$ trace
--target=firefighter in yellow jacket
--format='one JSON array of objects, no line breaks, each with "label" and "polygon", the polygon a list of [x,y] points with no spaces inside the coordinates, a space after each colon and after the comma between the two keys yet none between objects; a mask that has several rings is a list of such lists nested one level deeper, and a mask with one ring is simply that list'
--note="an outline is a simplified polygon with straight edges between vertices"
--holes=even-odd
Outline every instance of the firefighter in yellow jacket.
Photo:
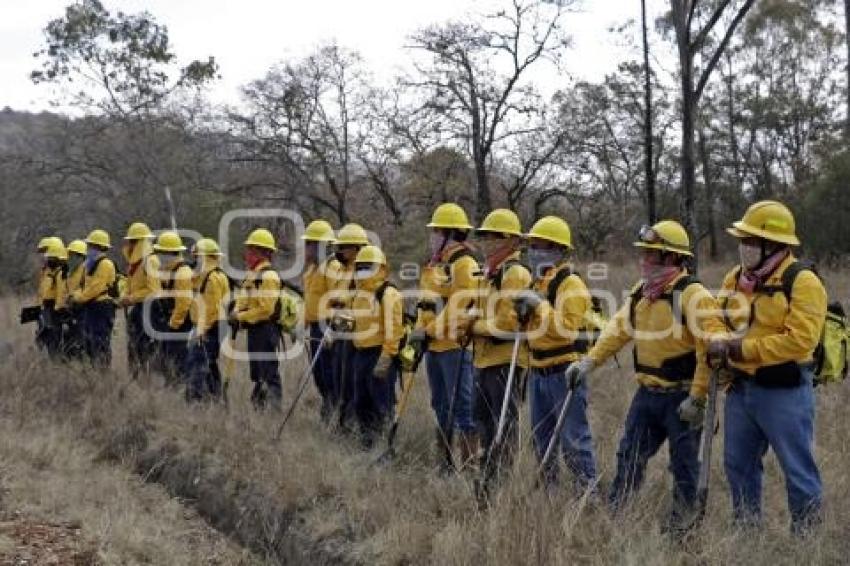
[{"label": "firefighter in yellow jacket", "polygon": [[327,422],[338,402],[335,396],[332,349],[324,339],[330,316],[325,304],[327,294],[335,283],[335,275],[341,264],[329,250],[336,240],[332,226],[326,220],[314,220],[307,226],[302,238],[304,245],[305,269],[302,276],[304,293],[304,320],[309,338],[307,344],[311,359],[318,354],[313,370],[314,381],[322,402],[320,408],[320,416],[323,421]]},{"label": "firefighter in yellow jacket", "polygon": [[239,290],[234,311],[229,314],[229,323],[246,330],[250,377],[254,385],[251,396],[251,401],[256,409],[263,409],[269,406],[277,411],[281,408],[282,392],[277,354],[281,341],[281,331],[277,322],[279,316],[281,283],[280,277],[271,264],[272,255],[277,249],[274,237],[267,229],[258,228],[252,231],[244,242],[244,259],[248,272]]},{"label": "firefighter in yellow jacket", "polygon": [[127,287],[119,302],[119,306],[126,309],[127,319],[128,363],[133,378],[137,377],[140,371],[148,371],[155,349],[156,343],[151,333],[145,331],[144,316],[148,305],[147,312],[149,316],[154,312],[150,309],[151,301],[156,298],[161,289],[159,274],[160,265],[158,257],[153,253],[151,242],[155,237],[147,225],[141,222],[134,222],[129,226],[125,236],[122,251],[127,264]]},{"label": "firefighter in yellow jacket", "polygon": [[152,248],[159,262],[160,291],[157,297],[153,325],[158,334],[156,338],[159,344],[161,368],[167,383],[177,386],[185,384],[187,368],[186,364],[188,339],[191,326],[189,311],[193,296],[193,271],[184,259],[183,253],[186,249],[178,233],[171,231],[162,231]]},{"label": "firefighter in yellow jacket", "polygon": [[686,265],[691,254],[688,234],[680,224],[670,219],[641,230],[639,241],[641,281],[606,326],[589,354],[567,371],[568,379],[583,381],[589,373],[629,343],[634,341],[634,369],[639,386],[626,417],[625,429],[617,454],[617,469],[608,497],[611,508],[617,511],[641,485],[648,461],[667,440],[670,456],[670,470],[674,478],[673,505],[663,530],[685,529],[689,524],[687,519],[695,504],[698,473],[699,428],[709,377],[706,353],[709,340],[726,334],[716,301],[703,285],[689,274]]},{"label": "firefighter in yellow jacket", "polygon": [[194,280],[194,296],[190,311],[190,318],[193,326],[189,343],[188,364],[188,378],[186,394],[187,401],[199,401],[207,399],[218,400],[222,398],[222,381],[218,362],[222,339],[228,335],[225,309],[229,300],[230,288],[229,279],[220,266],[219,261],[222,254],[218,245],[213,239],[203,238],[196,242],[193,252],[198,262],[198,273]]},{"label": "firefighter in yellow jacket", "polygon": [[334,333],[334,357],[336,362],[334,370],[334,399],[338,400],[339,426],[342,431],[350,431],[352,421],[356,417],[354,401],[353,347],[350,336],[352,321],[350,309],[356,288],[356,283],[354,277],[356,256],[363,247],[369,244],[368,237],[365,230],[358,224],[351,223],[343,226],[338,232],[334,246],[335,254],[339,266],[330,273],[330,289],[325,302],[332,322]]},{"label": "firefighter in yellow jacket", "polygon": [[472,228],[465,211],[455,203],[444,203],[436,208],[427,226],[430,230],[430,261],[423,267],[420,283],[421,296],[418,305],[417,327],[411,336],[411,343],[427,344],[426,364],[431,396],[431,406],[437,420],[436,443],[440,466],[446,471],[454,464],[451,445],[454,438],[454,430],[458,430],[461,465],[473,463],[473,458],[477,456],[479,443],[472,408],[473,394],[472,355],[467,343],[461,344],[458,335],[459,314],[468,310],[474,303],[480,275],[480,267],[468,238]]},{"label": "firefighter in yellow jacket", "polygon": [[352,303],[352,312],[355,321],[353,339],[354,353],[352,361],[354,384],[354,406],[362,437],[364,448],[371,448],[377,435],[392,417],[395,384],[398,373],[398,364],[395,360],[404,334],[403,325],[403,303],[401,293],[388,281],[388,267],[385,255],[376,246],[366,246],[359,250],[355,260],[355,274],[356,290]]},{"label": "firefighter in yellow jacket", "polygon": [[[532,292],[517,299],[516,306],[520,319],[528,318],[527,326],[530,361],[529,397],[531,422],[538,458],[542,459],[555,432],[555,426],[568,395],[572,391],[563,426],[556,441],[557,455],[561,453],[579,489],[595,488],[596,468],[591,431],[587,416],[587,387],[585,383],[570,384],[566,378],[567,368],[588,352],[588,314],[591,310],[591,296],[584,282],[569,262],[569,254],[572,249],[571,231],[568,224],[559,217],[549,216],[537,221],[527,235],[529,241],[527,255],[530,268],[534,277]],[[547,482],[554,482],[557,471],[557,458],[551,458],[546,464],[545,477]]]},{"label": "firefighter in yellow jacket", "polygon": [[[36,301],[38,306],[24,309],[21,314],[21,323],[36,321],[35,343],[38,349],[48,349],[45,340],[49,337],[50,332],[45,327],[45,319],[41,311],[45,301],[51,293],[51,289],[54,285],[51,270],[48,266],[47,250],[53,248],[64,245],[61,239],[55,236],[48,236],[40,239],[36,247],[37,256],[39,264],[38,273],[36,279]],[[25,315],[25,311],[30,311],[29,315]]]},{"label": "firefighter in yellow jacket", "polygon": [[46,264],[40,287],[41,307],[41,316],[38,340],[45,348],[49,356],[56,358],[62,353],[63,341],[63,325],[61,316],[66,307],[67,293],[67,287],[66,282],[68,253],[63,243],[54,241],[48,245],[44,255]]},{"label": "firefighter in yellow jacket", "polygon": [[723,280],[720,302],[733,335],[729,340],[712,343],[709,356],[729,366],[733,379],[726,396],[724,430],[724,461],[736,521],[745,524],[761,522],[763,459],[769,447],[773,450],[784,474],[792,532],[803,533],[821,520],[822,483],[813,452],[815,409],[813,385],[814,365],[813,356],[821,334],[827,311],[827,293],[818,276],[794,256],[793,248],[800,244],[791,210],[777,201],[762,201],[752,205],[729,232],[739,240],[740,263]]},{"label": "firefighter in yellow jacket", "polygon": [[[520,247],[523,234],[520,222],[515,213],[506,209],[496,209],[487,215],[477,230],[477,244],[484,257],[483,278],[480,283],[473,322],[469,328],[473,341],[474,389],[474,414],[483,446],[483,463],[489,466],[485,471],[485,477],[492,477],[496,470],[509,463],[512,447],[516,442],[518,419],[519,380],[515,376],[513,390],[507,391],[510,364],[520,364],[528,355],[521,340],[517,358],[512,361],[513,343],[521,329],[514,306],[514,301],[520,293],[529,289],[532,279],[530,272],[520,261]],[[494,445],[504,399],[508,401],[505,425],[505,436],[498,447]]]},{"label": "firefighter in yellow jacket", "polygon": [[108,368],[111,364],[111,337],[114,324],[115,310],[115,300],[118,296],[117,281],[117,272],[114,262],[105,255],[111,247],[109,235],[104,230],[96,229],[91,232],[85,240],[87,251],[82,287],[70,295],[70,302],[79,309],[86,355],[97,368]]},{"label": "firefighter in yellow jacket", "polygon": [[[78,309],[74,308],[69,302],[66,306],[67,310],[63,341],[63,352],[68,359],[77,360],[82,359],[84,352],[83,334]],[[85,272],[85,262],[87,247],[83,240],[73,240],[67,245],[68,257],[68,273],[66,282],[67,292],[69,297],[75,292],[81,289]]]}]

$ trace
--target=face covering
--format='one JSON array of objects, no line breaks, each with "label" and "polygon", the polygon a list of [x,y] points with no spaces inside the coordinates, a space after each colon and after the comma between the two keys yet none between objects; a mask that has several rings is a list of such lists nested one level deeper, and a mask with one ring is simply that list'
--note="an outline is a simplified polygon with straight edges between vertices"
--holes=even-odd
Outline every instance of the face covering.
[{"label": "face covering", "polygon": [[377,273],[379,269],[371,264],[365,265],[357,265],[355,269],[354,276],[357,280],[364,280],[368,279],[373,276]]},{"label": "face covering", "polygon": [[96,260],[99,256],[101,252],[97,248],[92,248],[87,250],[86,259],[86,270],[90,272],[93,268]]},{"label": "face covering", "polygon": [[559,249],[545,248],[532,248],[528,249],[527,255],[531,270],[538,277],[542,277],[546,270],[558,264],[564,258],[564,254]]},{"label": "face covering", "polygon": [[786,258],[791,251],[787,248],[781,248],[774,251],[765,257],[762,257],[761,246],[745,246],[742,242],[739,246],[739,252],[742,267],[738,282],[738,288],[746,293],[752,293],[759,284],[763,284]]},{"label": "face covering", "polygon": [[78,268],[82,263],[85,259],[85,257],[81,255],[75,253],[70,255],[68,262],[69,270],[71,273]]},{"label": "face covering", "polygon": [[743,271],[752,271],[759,267],[762,261],[762,251],[760,245],[754,245],[741,242],[739,245],[739,254],[740,262]]},{"label": "face covering", "polygon": [[244,254],[244,258],[246,265],[248,269],[253,270],[264,261],[268,260],[264,255],[251,248],[247,248]]},{"label": "face covering", "polygon": [[681,271],[681,267],[677,265],[665,265],[659,262],[655,259],[651,259],[645,256],[641,256],[640,261],[640,268],[641,276],[644,281],[642,295],[652,301],[657,300],[663,293],[665,289],[669,284]]},{"label": "face covering", "polygon": [[430,261],[432,265],[438,263],[442,252],[445,246],[448,241],[448,237],[440,232],[435,231],[430,234],[429,244],[431,255],[431,259]]}]

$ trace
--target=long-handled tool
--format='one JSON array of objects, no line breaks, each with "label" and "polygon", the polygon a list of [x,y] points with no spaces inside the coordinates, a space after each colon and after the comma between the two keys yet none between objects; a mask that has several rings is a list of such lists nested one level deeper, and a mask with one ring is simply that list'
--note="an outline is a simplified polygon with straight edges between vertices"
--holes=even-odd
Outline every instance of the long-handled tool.
[{"label": "long-handled tool", "polygon": [[507,418],[507,414],[511,396],[513,391],[513,384],[516,372],[520,342],[521,340],[521,333],[517,332],[514,339],[511,360],[505,390],[501,407],[499,419],[495,436],[491,444],[488,448],[484,469],[482,471],[483,484],[486,485],[490,478],[490,468],[494,452],[501,452],[501,446],[503,439]]},{"label": "long-handled tool", "polygon": [[382,464],[392,460],[395,456],[395,452],[394,443],[400,423],[402,417],[405,413],[418,369],[427,349],[426,347],[422,347],[418,352],[408,373],[410,377],[403,382],[402,393],[391,425],[387,435],[387,447],[375,463]]},{"label": "long-handled tool", "polygon": [[457,405],[457,400],[459,395],[461,384],[461,375],[465,358],[464,354],[470,340],[468,339],[460,344],[460,349],[458,361],[455,368],[452,395],[449,402],[449,408],[445,425],[441,430],[444,442],[445,458],[446,465],[448,470],[456,469],[453,456],[452,450],[454,431],[454,423]]},{"label": "long-handled tool", "polygon": [[568,384],[567,392],[550,439],[540,463],[538,477],[544,479],[548,465],[552,458],[559,444],[560,438],[573,395],[574,389]]},{"label": "long-handled tool", "polygon": [[280,440],[284,427],[292,415],[309,382],[311,376],[324,347],[326,341],[331,330],[329,326],[325,330],[317,346],[310,363],[302,377],[296,395],[280,424],[275,435],[276,440]]},{"label": "long-handled tool", "polygon": [[226,410],[229,410],[229,404],[228,391],[230,383],[235,377],[235,354],[234,350],[238,328],[235,324],[230,326],[229,341],[227,351],[231,354],[226,356],[225,362],[223,370],[222,397]]},{"label": "long-handled tool", "polygon": [[719,367],[713,370],[710,379],[699,452],[700,466],[697,484],[696,503],[696,521],[701,520],[706,513],[710,479],[712,444],[716,429],[715,423],[716,419],[719,372]]}]

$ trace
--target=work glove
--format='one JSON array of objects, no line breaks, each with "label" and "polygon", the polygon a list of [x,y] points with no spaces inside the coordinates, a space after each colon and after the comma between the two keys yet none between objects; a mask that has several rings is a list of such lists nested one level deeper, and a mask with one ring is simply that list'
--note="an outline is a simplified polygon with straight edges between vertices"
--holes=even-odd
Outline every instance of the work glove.
[{"label": "work glove", "polygon": [[544,300],[542,296],[536,292],[526,292],[514,299],[514,308],[521,325],[526,325],[537,308]]},{"label": "work glove", "polygon": [[681,420],[690,424],[692,428],[698,428],[703,425],[705,414],[705,400],[690,396],[679,405],[677,411],[678,415]]},{"label": "work glove", "polygon": [[734,339],[727,339],[713,340],[709,343],[707,353],[707,360],[708,364],[712,369],[716,369],[727,366],[729,361],[739,362],[743,361],[742,339],[738,338]]},{"label": "work glove", "polygon": [[571,389],[575,389],[579,387],[584,383],[596,366],[595,362],[589,357],[585,356],[580,360],[571,364],[566,372],[566,377],[568,384]]},{"label": "work glove", "polygon": [[335,313],[332,319],[331,324],[334,331],[344,333],[351,332],[354,328],[354,320],[349,315],[341,313]]},{"label": "work glove", "polygon": [[381,354],[373,371],[373,374],[376,379],[383,380],[387,379],[391,365],[392,361],[391,357],[385,354]]},{"label": "work glove", "polygon": [[420,348],[427,342],[429,338],[426,332],[423,328],[418,328],[413,330],[410,334],[408,338],[408,343],[415,347]]}]

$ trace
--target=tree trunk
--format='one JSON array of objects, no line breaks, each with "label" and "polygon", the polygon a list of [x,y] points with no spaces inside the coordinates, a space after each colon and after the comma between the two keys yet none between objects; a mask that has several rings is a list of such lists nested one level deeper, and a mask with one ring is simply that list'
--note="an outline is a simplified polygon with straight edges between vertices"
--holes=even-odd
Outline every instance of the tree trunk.
[{"label": "tree trunk", "polygon": [[698,267],[698,237],[699,233],[695,205],[695,174],[694,121],[696,109],[693,74],[693,57],[690,47],[690,32],[687,21],[688,17],[688,12],[682,2],[673,1],[680,69],[682,116],[681,165],[681,178],[682,200],[681,205],[682,221],[692,240],[694,257],[693,266],[695,274]]},{"label": "tree trunk", "polygon": [[733,168],[735,184],[733,188],[736,194],[740,194],[742,182],[741,164],[739,146],[735,129],[735,112],[734,81],[734,75],[732,67],[731,57],[727,55],[728,72],[727,85],[727,112],[729,144]]},{"label": "tree trunk", "polygon": [[644,62],[645,86],[644,142],[647,212],[649,224],[653,225],[657,220],[656,206],[655,179],[653,163],[653,143],[651,75],[649,61],[649,47],[646,14],[646,0],[641,0],[642,33]]},{"label": "tree trunk", "polygon": [[476,155],[475,165],[476,187],[476,206],[477,222],[480,223],[491,210],[491,200],[489,182],[486,168],[485,157]]},{"label": "tree trunk", "polygon": [[704,184],[706,192],[706,222],[707,233],[709,240],[709,256],[712,260],[716,260],[718,255],[716,225],[715,224],[715,207],[716,201],[715,188],[715,184],[713,180],[710,160],[705,133],[701,128],[698,135],[699,141],[699,150]]},{"label": "tree trunk", "polygon": [[845,136],[848,145],[850,145],[850,0],[844,0],[845,20],[845,35],[847,50],[847,67],[846,71],[847,75],[847,104],[846,113]]}]

